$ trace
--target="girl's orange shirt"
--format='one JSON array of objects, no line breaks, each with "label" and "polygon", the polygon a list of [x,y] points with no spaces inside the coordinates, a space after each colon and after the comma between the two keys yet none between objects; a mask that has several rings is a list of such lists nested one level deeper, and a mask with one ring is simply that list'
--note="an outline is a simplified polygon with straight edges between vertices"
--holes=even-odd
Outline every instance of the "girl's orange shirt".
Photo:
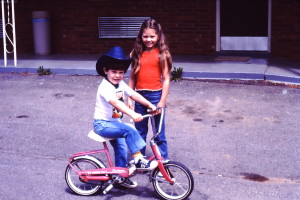
[{"label": "girl's orange shirt", "polygon": [[141,56],[140,63],[140,69],[137,76],[136,83],[136,90],[149,90],[154,91],[161,90],[162,88],[161,75],[162,73],[160,65],[159,54],[159,50],[156,48],[151,51],[144,51]]}]

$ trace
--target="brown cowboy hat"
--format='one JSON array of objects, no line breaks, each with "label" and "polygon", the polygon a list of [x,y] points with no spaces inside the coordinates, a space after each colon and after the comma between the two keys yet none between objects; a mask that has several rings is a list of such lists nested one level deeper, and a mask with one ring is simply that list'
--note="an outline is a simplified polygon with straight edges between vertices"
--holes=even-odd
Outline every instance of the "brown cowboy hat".
[{"label": "brown cowboy hat", "polygon": [[96,64],[96,70],[99,75],[105,77],[106,75],[103,68],[111,69],[111,68],[120,70],[124,70],[125,74],[128,69],[132,61],[132,58],[126,58],[125,54],[122,48],[122,47],[117,46],[112,48],[107,52],[108,53],[101,55]]}]

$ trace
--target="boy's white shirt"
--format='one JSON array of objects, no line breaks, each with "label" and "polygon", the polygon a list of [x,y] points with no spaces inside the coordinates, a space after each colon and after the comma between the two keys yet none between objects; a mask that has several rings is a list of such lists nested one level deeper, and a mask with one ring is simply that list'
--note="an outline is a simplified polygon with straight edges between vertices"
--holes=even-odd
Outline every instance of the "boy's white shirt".
[{"label": "boy's white shirt", "polygon": [[[130,97],[134,92],[135,91],[131,88],[122,80],[119,83],[118,88],[116,88],[109,82],[105,79],[104,78],[98,88],[96,99],[96,104],[95,108],[94,119],[99,119],[109,121],[121,121],[121,119],[119,118],[113,118],[114,108],[109,102],[111,100],[115,99],[120,99],[121,96],[125,101],[125,95]],[[118,94],[118,98],[117,97]]]}]

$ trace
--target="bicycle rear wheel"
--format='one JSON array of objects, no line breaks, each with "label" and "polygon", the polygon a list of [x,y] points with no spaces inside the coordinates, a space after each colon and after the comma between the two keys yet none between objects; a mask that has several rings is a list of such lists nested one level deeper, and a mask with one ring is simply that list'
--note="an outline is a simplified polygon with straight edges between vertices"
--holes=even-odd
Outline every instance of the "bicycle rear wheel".
[{"label": "bicycle rear wheel", "polygon": [[[102,187],[103,183],[103,181],[89,181],[85,182],[81,180],[79,176],[76,173],[73,168],[68,165],[65,172],[65,179],[68,186],[72,191],[78,194],[83,195],[90,195],[94,194]],[[85,170],[97,169],[101,168],[100,165],[93,160],[86,158],[80,158],[82,159],[73,160],[71,163],[74,168],[78,171]]]},{"label": "bicycle rear wheel", "polygon": [[154,188],[158,195],[165,199],[172,200],[180,200],[185,199],[192,193],[194,186],[194,180],[192,175],[188,168],[182,164],[177,162],[171,161],[168,163],[164,164],[165,168],[167,172],[174,182],[174,184],[171,184],[165,180],[160,171],[159,168],[155,169],[156,170],[152,173],[153,183]]}]

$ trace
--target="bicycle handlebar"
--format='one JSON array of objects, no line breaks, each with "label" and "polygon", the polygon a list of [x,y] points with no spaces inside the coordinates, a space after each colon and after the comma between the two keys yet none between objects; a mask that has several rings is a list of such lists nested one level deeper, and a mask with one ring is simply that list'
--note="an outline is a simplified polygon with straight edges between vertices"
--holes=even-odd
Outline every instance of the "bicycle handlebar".
[{"label": "bicycle handlebar", "polygon": [[[158,110],[162,110],[163,113],[164,108],[160,107],[156,107],[158,108],[154,111],[150,110],[152,109],[147,109],[147,112],[149,113],[154,112]],[[143,119],[148,117],[152,117],[153,115],[154,114],[144,114],[146,115],[142,115],[142,117]],[[130,122],[134,122],[133,119],[130,119]]]},{"label": "bicycle handlebar", "polygon": [[163,119],[164,117],[164,108],[160,107],[158,107],[157,110],[161,110],[159,123],[158,130],[156,130],[155,122],[154,117],[152,114],[147,114],[142,116],[143,118],[150,117],[152,126],[153,133],[153,137],[151,139],[152,143],[153,142],[155,137],[157,137],[161,131]]},{"label": "bicycle handlebar", "polygon": [[[152,139],[151,140],[155,138],[161,131],[162,123],[164,116],[164,108],[160,107],[157,107],[157,110],[161,110],[161,114],[160,112],[161,117],[160,118],[158,130],[156,130],[155,122],[154,117],[154,115],[152,114],[146,114],[142,116],[143,119],[149,117],[150,117],[152,126],[153,134],[154,135]],[[152,112],[153,111],[149,109],[146,111],[150,112],[148,111]],[[133,122],[132,118],[131,120],[130,118],[130,122]]]}]

